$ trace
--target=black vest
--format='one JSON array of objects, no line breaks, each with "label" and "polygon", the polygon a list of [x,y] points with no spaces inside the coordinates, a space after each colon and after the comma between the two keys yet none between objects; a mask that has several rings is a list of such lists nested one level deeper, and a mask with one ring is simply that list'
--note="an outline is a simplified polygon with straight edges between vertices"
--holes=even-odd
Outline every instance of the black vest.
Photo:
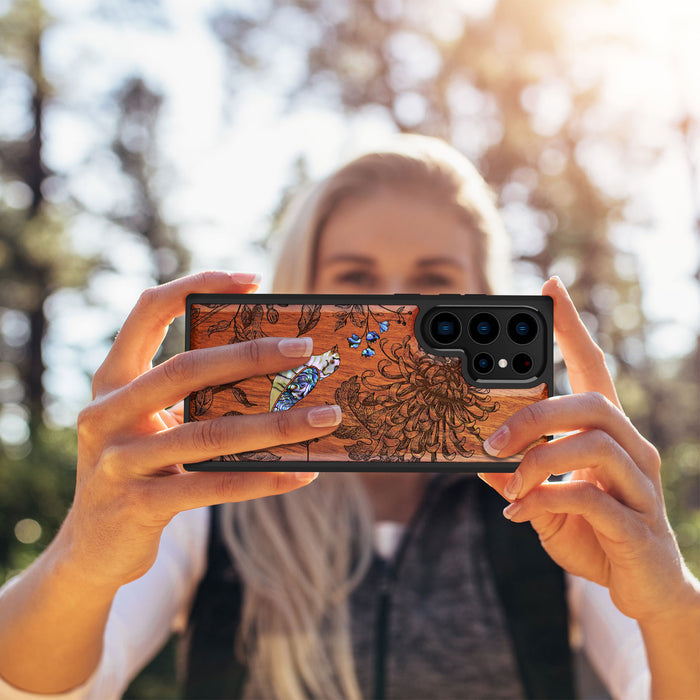
[{"label": "black vest", "polygon": [[[542,549],[536,534],[529,524],[514,524],[503,517],[502,510],[506,503],[494,490],[479,481],[479,498],[484,526],[485,545],[510,635],[526,697],[536,699],[575,697],[571,656],[568,638],[568,616],[563,572]],[[181,657],[185,667],[185,698],[196,700],[232,699],[241,697],[246,677],[246,666],[236,660],[232,651],[241,616],[242,586],[221,537],[218,521],[218,508],[212,508],[208,553],[208,567],[196,595],[183,645]],[[442,481],[442,488],[436,488],[432,506],[448,512],[460,496],[459,491],[465,484],[464,478],[441,475],[433,483]]]}]

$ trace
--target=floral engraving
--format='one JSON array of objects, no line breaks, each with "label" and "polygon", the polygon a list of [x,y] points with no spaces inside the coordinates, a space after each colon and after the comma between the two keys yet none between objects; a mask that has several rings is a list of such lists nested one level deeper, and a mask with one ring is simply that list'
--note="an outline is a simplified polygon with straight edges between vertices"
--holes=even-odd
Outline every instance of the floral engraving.
[{"label": "floral engraving", "polygon": [[[306,461],[322,459],[327,455],[357,461],[409,462],[466,460],[472,458],[482,439],[480,424],[500,408],[488,389],[471,386],[463,377],[460,359],[429,354],[419,346],[410,326],[416,307],[347,304],[328,307],[312,304],[288,308],[284,305],[242,304],[225,311],[217,304],[199,310],[192,324],[205,337],[217,336],[216,343],[235,343],[273,335],[314,335],[315,341],[336,345],[296,368],[210,387],[191,394],[190,415],[195,421],[221,406],[228,409],[223,416],[287,410],[313,393],[317,401],[329,403],[332,396],[343,410],[342,424],[329,436],[306,441],[301,444],[221,456],[221,461],[281,461],[291,449],[297,460],[303,460],[298,448],[304,449]],[[269,389],[261,393],[262,383],[268,383]],[[323,379],[324,391],[317,389]]]},{"label": "floral engraving", "polygon": [[452,461],[458,456],[467,459],[474,455],[473,443],[468,436],[481,440],[478,424],[500,407],[492,399],[488,389],[468,385],[462,376],[460,360],[452,358],[429,355],[418,348],[408,335],[401,341],[388,348],[386,339],[379,342],[379,350],[385,357],[377,363],[377,371],[368,370],[347,380],[336,390],[335,399],[343,411],[343,423],[334,433],[335,437],[350,443],[345,446],[349,459],[363,461],[420,461],[429,456],[431,463],[441,459]]},{"label": "floral engraving", "polygon": [[[279,321],[279,312],[276,308],[282,308],[286,305],[255,304],[227,305],[223,304],[202,304],[191,308],[191,329],[193,330],[201,326],[205,327],[207,336],[211,337],[216,334],[231,331],[228,342],[233,343],[263,337],[267,335],[262,329],[263,319],[273,325]],[[227,307],[236,309],[231,315],[205,326],[209,321]],[[201,311],[206,308],[206,312]]]}]

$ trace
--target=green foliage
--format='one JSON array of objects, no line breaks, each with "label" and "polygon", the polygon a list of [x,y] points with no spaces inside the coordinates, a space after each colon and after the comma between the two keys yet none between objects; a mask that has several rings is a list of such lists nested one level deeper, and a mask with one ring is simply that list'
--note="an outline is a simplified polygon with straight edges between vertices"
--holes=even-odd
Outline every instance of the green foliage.
[{"label": "green foliage", "polygon": [[[0,453],[0,577],[2,581],[27,566],[46,546],[53,538],[63,520],[72,501],[75,482],[75,470],[77,441],[75,431],[71,429],[51,429],[42,425],[34,431],[31,444],[13,449],[5,446]],[[41,534],[37,539],[33,539],[36,529],[29,529],[30,541],[23,543],[17,538],[18,524],[25,520],[32,520],[39,524]],[[21,454],[28,449],[28,454]]]},{"label": "green foliage", "polygon": [[700,442],[678,444],[666,452],[664,462],[665,467],[662,473],[664,484],[666,504],[670,520],[686,563],[695,576],[700,578]]}]

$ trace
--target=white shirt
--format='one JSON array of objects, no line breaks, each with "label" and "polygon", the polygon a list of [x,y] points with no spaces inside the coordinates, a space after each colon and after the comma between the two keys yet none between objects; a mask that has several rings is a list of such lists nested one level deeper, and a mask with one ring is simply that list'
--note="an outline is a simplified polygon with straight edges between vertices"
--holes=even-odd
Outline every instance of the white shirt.
[{"label": "white shirt", "polygon": [[[183,629],[198,585],[205,572],[209,521],[208,509],[203,508],[179,513],[164,530],[155,564],[143,577],[124,586],[118,591],[111,609],[105,633],[102,660],[92,677],[83,685],[69,692],[51,695],[29,693],[16,689],[0,679],[0,700],[110,700],[119,698],[139,671],[154,657],[172,633]],[[571,614],[573,642],[582,644],[589,661],[613,697],[622,700],[643,700],[650,697],[650,678],[643,641],[636,621],[623,615],[612,603],[607,589],[584,579],[567,574],[568,601]],[[376,523],[375,542],[378,553],[385,558],[391,557],[400,541],[402,526],[395,523]],[[18,581],[17,576],[0,589],[0,596]]]}]

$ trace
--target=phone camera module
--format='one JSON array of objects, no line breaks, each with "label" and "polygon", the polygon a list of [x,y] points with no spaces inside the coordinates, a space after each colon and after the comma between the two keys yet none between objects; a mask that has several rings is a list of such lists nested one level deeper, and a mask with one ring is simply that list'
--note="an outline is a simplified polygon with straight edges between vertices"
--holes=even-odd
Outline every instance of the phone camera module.
[{"label": "phone camera module", "polygon": [[515,371],[520,374],[527,374],[532,370],[533,366],[533,362],[532,358],[528,355],[524,353],[519,353],[513,358],[512,362],[512,366]]},{"label": "phone camera module", "polygon": [[459,319],[454,314],[447,312],[442,312],[437,314],[432,318],[430,326],[431,333],[433,338],[437,343],[445,345],[449,344],[455,341],[461,333],[461,325]]},{"label": "phone camera module", "polygon": [[495,363],[493,357],[487,353],[480,353],[474,357],[473,364],[475,372],[482,374],[486,374],[492,371]]},{"label": "phone camera module", "polygon": [[536,337],[538,330],[538,324],[534,317],[525,313],[519,313],[511,318],[508,325],[508,333],[510,337],[515,343],[522,344],[530,343]]},{"label": "phone camera module", "polygon": [[498,336],[499,330],[499,325],[497,319],[492,315],[488,313],[479,313],[472,318],[469,325],[469,329],[470,337],[475,341],[481,344],[486,344],[491,342]]}]

